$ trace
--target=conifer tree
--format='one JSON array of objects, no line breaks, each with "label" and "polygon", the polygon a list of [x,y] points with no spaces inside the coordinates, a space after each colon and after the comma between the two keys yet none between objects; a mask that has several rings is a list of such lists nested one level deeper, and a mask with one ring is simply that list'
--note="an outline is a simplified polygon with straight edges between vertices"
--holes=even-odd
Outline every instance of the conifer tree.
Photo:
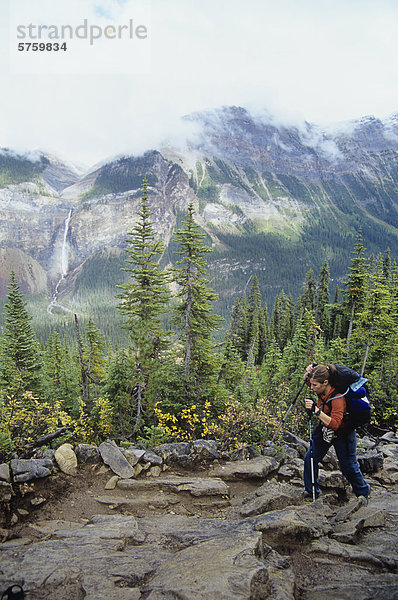
[{"label": "conifer tree", "polygon": [[343,325],[342,320],[342,307],[339,301],[340,297],[340,292],[339,287],[340,286],[336,285],[335,294],[333,302],[331,306],[330,313],[330,324],[331,340],[342,336],[342,329]]},{"label": "conifer tree", "polygon": [[136,405],[135,432],[140,427],[142,420],[148,383],[151,373],[155,368],[155,362],[159,360],[161,353],[167,346],[167,335],[161,325],[161,316],[166,310],[170,295],[167,285],[168,277],[165,271],[160,268],[159,261],[164,250],[162,242],[158,239],[154,229],[148,197],[147,182],[144,178],[141,201],[138,212],[138,220],[127,240],[128,246],[126,250],[128,257],[126,261],[129,266],[124,269],[130,274],[130,281],[120,287],[124,290],[119,296],[121,300],[119,307],[121,314],[126,318],[124,326],[129,332],[132,353],[134,354],[135,372],[131,373],[131,388],[135,390],[134,394]]},{"label": "conifer tree", "polygon": [[283,290],[282,290],[280,294],[276,297],[271,321],[272,329],[271,333],[275,338],[281,350],[285,347],[292,336],[294,331],[294,304],[291,295],[287,296]]},{"label": "conifer tree", "polygon": [[212,333],[219,327],[220,317],[212,313],[211,303],[217,299],[217,295],[209,288],[206,273],[207,262],[205,256],[211,249],[204,245],[204,235],[194,220],[194,208],[192,202],[188,207],[187,217],[182,226],[176,234],[176,240],[180,245],[179,253],[180,258],[174,270],[174,280],[178,286],[177,296],[178,304],[175,308],[175,321],[181,332],[181,340],[183,348],[183,375],[186,392],[192,401],[195,397],[194,388],[199,396],[206,378],[211,376],[214,369],[214,356],[211,339]]},{"label": "conifer tree", "polygon": [[303,286],[303,294],[299,298],[297,305],[297,315],[299,315],[306,310],[315,312],[315,306],[316,282],[314,278],[314,272],[310,268],[305,277],[305,282]]},{"label": "conifer tree", "polygon": [[364,255],[365,249],[363,244],[361,228],[357,236],[353,252],[353,256],[349,270],[348,280],[345,283],[346,288],[344,292],[345,299],[343,305],[348,321],[348,330],[346,340],[347,352],[349,349],[351,335],[356,311],[362,309],[366,291],[366,261]]},{"label": "conifer tree", "polygon": [[2,352],[4,359],[1,363],[1,379],[10,387],[17,387],[22,390],[29,390],[36,393],[40,392],[41,374],[41,360],[38,343],[31,324],[31,317],[28,312],[13,271],[11,272],[7,298],[5,306],[5,327],[2,346]]},{"label": "conifer tree", "polygon": [[58,332],[54,331],[50,336],[44,348],[43,359],[43,368],[42,372],[43,380],[43,393],[45,398],[49,403],[60,402],[63,409],[69,411],[72,415],[78,409],[77,399],[79,395],[79,374],[76,362],[70,352],[67,342],[62,343]]},{"label": "conifer tree", "polygon": [[138,220],[127,240],[128,246],[126,250],[128,256],[126,261],[129,266],[123,269],[129,273],[131,278],[129,282],[120,286],[124,290],[120,295],[121,301],[119,305],[120,311],[125,318],[125,325],[137,347],[138,341],[142,344],[144,337],[151,348],[149,352],[153,357],[157,356],[164,343],[165,336],[161,326],[160,316],[165,310],[170,297],[167,285],[167,274],[159,267],[159,261],[164,250],[162,242],[158,240],[153,225],[151,212],[148,197],[147,183],[144,178],[141,201],[138,213]]},{"label": "conifer tree", "polygon": [[330,319],[328,307],[330,301],[329,294],[329,288],[330,274],[328,262],[325,261],[320,273],[316,297],[315,318],[316,322],[321,328],[324,334],[325,339],[328,340],[330,336]]}]

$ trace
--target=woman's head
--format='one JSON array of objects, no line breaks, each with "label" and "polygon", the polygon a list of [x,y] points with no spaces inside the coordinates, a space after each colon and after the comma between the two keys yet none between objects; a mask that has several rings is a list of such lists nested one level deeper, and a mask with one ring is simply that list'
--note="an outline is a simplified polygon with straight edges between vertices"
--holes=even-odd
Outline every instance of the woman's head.
[{"label": "woman's head", "polygon": [[315,392],[319,394],[323,394],[329,391],[330,388],[334,386],[334,380],[336,369],[333,365],[327,364],[329,365],[317,365],[312,371],[310,377],[310,383],[311,389]]}]

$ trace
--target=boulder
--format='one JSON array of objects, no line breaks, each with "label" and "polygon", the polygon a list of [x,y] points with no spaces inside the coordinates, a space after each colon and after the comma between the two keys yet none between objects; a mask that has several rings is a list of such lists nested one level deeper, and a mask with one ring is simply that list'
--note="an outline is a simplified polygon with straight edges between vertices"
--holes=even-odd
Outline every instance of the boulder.
[{"label": "boulder", "polygon": [[51,475],[54,466],[51,460],[47,459],[11,459],[10,466],[14,482],[20,483],[29,481],[40,478],[43,478]]},{"label": "boulder", "polygon": [[147,450],[144,454],[142,460],[151,464],[151,465],[155,465],[159,466],[162,465],[163,460],[160,456],[153,452],[149,450]]},{"label": "boulder", "polygon": [[224,465],[217,466],[212,472],[212,475],[228,481],[250,479],[263,479],[278,468],[279,463],[275,458],[271,457],[262,456],[254,459],[244,461],[228,462]]},{"label": "boulder", "polygon": [[100,464],[101,460],[99,449],[97,446],[86,444],[78,444],[75,448],[75,452],[79,464]]},{"label": "boulder", "polygon": [[9,465],[6,463],[2,463],[4,464],[0,464],[0,481],[10,482],[11,481]]},{"label": "boulder", "polygon": [[363,474],[371,474],[383,469],[383,454],[375,450],[370,450],[365,453],[358,456],[358,462],[360,467]]},{"label": "boulder", "polygon": [[69,475],[76,475],[77,471],[77,463],[78,465],[77,457],[75,453],[71,444],[65,443],[60,446],[55,452],[55,459],[61,471]]},{"label": "boulder", "polygon": [[347,480],[345,479],[340,471],[331,471],[331,472],[320,469],[319,472],[318,479],[320,487],[323,488],[345,489],[348,484]]},{"label": "boulder", "polygon": [[384,445],[382,446],[381,451],[385,457],[389,457],[394,458],[397,462],[398,460],[398,444],[393,443],[395,444]]},{"label": "boulder", "polygon": [[294,434],[288,431],[284,431],[282,436],[285,442],[286,442],[291,446],[297,450],[301,458],[305,458],[304,457],[309,447],[309,443],[300,438]]},{"label": "boulder", "polygon": [[204,462],[219,459],[220,455],[217,449],[219,444],[214,440],[203,440],[201,439],[193,441],[191,446],[193,451],[194,457],[195,462]]},{"label": "boulder", "polygon": [[147,452],[144,450],[140,450],[132,448],[128,449],[122,449],[121,447],[121,451],[127,460],[129,464],[133,467],[135,467],[135,466],[145,454]]},{"label": "boulder", "polygon": [[239,516],[244,517],[258,515],[270,511],[282,509],[286,507],[300,503],[302,495],[301,491],[286,483],[266,482],[256,490],[243,499],[242,506],[239,510]]},{"label": "boulder", "polygon": [[133,480],[134,479],[119,480],[117,484],[118,488],[136,493],[141,492],[146,492],[152,490],[163,490],[175,493],[187,492],[194,497],[209,496],[223,496],[228,497],[230,493],[229,487],[220,479],[212,478],[192,477],[194,478],[178,477],[168,477],[166,478],[147,479]]},{"label": "boulder", "polygon": [[134,476],[134,469],[128,462],[122,452],[113,441],[104,441],[99,447],[99,451],[103,461],[115,474],[124,479],[127,479]]},{"label": "boulder", "polygon": [[396,434],[392,431],[390,431],[380,437],[380,440],[388,442],[390,442],[398,444],[398,438]]},{"label": "boulder", "polygon": [[304,468],[304,461],[300,458],[296,458],[283,465],[279,468],[278,472],[281,477],[289,479],[293,477],[297,477],[303,480]]},{"label": "boulder", "polygon": [[193,456],[191,450],[191,444],[188,442],[183,442],[181,443],[170,443],[164,444],[157,446],[154,450],[156,454],[160,456],[166,464],[170,465],[175,464],[184,467],[191,466],[193,463]]}]

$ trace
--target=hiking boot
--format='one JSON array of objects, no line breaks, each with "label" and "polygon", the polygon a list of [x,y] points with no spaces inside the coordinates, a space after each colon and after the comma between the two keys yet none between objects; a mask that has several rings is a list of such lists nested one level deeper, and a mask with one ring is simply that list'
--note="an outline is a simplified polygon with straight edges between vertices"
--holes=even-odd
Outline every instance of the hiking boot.
[{"label": "hiking boot", "polygon": [[[304,491],[302,496],[304,500],[313,500],[313,496],[312,492]],[[317,499],[320,497],[321,493],[319,492],[317,493],[316,491],[315,495],[315,499]]]}]

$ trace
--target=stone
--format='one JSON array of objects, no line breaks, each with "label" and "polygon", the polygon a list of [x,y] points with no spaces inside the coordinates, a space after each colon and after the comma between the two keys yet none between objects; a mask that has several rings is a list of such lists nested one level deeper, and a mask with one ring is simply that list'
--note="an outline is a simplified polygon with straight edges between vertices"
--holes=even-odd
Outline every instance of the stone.
[{"label": "stone", "polygon": [[135,465],[134,469],[134,473],[133,477],[135,478],[139,476],[143,470],[143,466],[139,463]]},{"label": "stone", "polygon": [[192,465],[194,460],[191,452],[191,444],[188,442],[183,442],[181,443],[170,443],[164,444],[157,446],[154,450],[163,460],[166,464],[170,465],[175,464],[184,467]]},{"label": "stone", "polygon": [[140,459],[145,453],[144,451],[143,451],[141,456],[138,456],[134,449],[121,449],[122,454],[124,455],[130,465],[133,467],[138,463]]},{"label": "stone", "polygon": [[292,486],[286,483],[267,482],[261,486],[243,500],[242,506],[239,510],[239,516],[244,517],[258,515],[270,511],[282,509],[286,507],[300,503],[302,494],[301,490],[297,490]]},{"label": "stone", "polygon": [[121,451],[113,441],[106,441],[100,444],[99,449],[100,454],[105,464],[109,466],[114,473],[123,479],[133,477],[134,475],[134,468],[129,463]]},{"label": "stone", "polygon": [[319,469],[318,479],[320,487],[323,488],[345,489],[348,484],[346,480],[340,471],[324,471],[323,469]]},{"label": "stone", "polygon": [[155,465],[150,468],[148,472],[147,470],[146,476],[158,477],[161,475],[162,471],[162,467],[160,466]]},{"label": "stone", "polygon": [[303,480],[304,468],[304,461],[300,458],[296,458],[281,466],[278,470],[278,474],[282,477],[289,479],[293,477],[297,477],[301,480]]},{"label": "stone", "polygon": [[380,437],[380,440],[394,443],[398,444],[398,439],[396,435],[393,431],[390,431]]},{"label": "stone", "polygon": [[273,457],[260,456],[260,457],[245,461],[228,462],[224,465],[217,466],[212,472],[212,475],[228,481],[250,479],[263,479],[278,468],[279,462]]},{"label": "stone", "polygon": [[69,475],[73,476],[77,474],[77,457],[73,449],[72,445],[68,443],[63,443],[55,452],[55,459],[58,465],[62,472]]},{"label": "stone", "polygon": [[51,460],[47,459],[11,459],[10,466],[14,482],[20,483],[34,480],[35,479],[43,478],[51,475],[53,468],[53,464]]},{"label": "stone", "polygon": [[36,507],[41,505],[45,503],[47,500],[43,496],[39,495],[34,497],[30,500],[30,503],[31,505]]},{"label": "stone", "polygon": [[99,464],[101,460],[99,449],[98,447],[93,445],[87,444],[79,444],[74,448],[75,452],[79,464]]},{"label": "stone", "polygon": [[42,454],[41,458],[45,458],[51,460],[54,464],[55,458],[55,450],[51,448],[46,448],[42,453]]},{"label": "stone", "polygon": [[267,513],[259,517],[256,517],[254,523],[254,529],[263,533],[263,540],[273,548],[284,547],[287,543],[290,547],[297,545],[308,543],[313,539],[315,532],[314,528],[303,520],[295,510],[284,509],[286,510],[272,511]]},{"label": "stone", "polygon": [[4,502],[6,503],[10,501],[12,497],[12,491],[11,484],[5,481],[0,481],[0,502]]},{"label": "stone", "polygon": [[143,461],[150,463],[152,465],[158,465],[158,466],[162,465],[163,460],[162,459],[162,458],[153,452],[148,450],[143,456]]},{"label": "stone", "polygon": [[389,445],[383,445],[381,449],[382,452],[385,457],[391,457],[398,461],[398,444],[393,444]]},{"label": "stone", "polygon": [[283,439],[290,445],[297,450],[301,458],[305,458],[304,457],[306,453],[309,448],[309,443],[300,438],[294,434],[288,431],[284,431],[282,435]]},{"label": "stone", "polygon": [[196,477],[198,478],[170,477],[165,478],[157,478],[154,480],[148,479],[134,480],[130,479],[124,480],[122,479],[118,481],[117,487],[121,489],[128,490],[136,493],[141,492],[146,492],[152,490],[163,490],[175,493],[187,492],[194,497],[207,496],[224,496],[229,497],[230,492],[229,488],[221,479]]},{"label": "stone", "polygon": [[194,458],[195,462],[204,462],[212,460],[216,460],[220,458],[220,454],[217,449],[219,444],[214,440],[206,440],[200,439],[193,441],[191,447],[194,454]]},{"label": "stone", "polygon": [[382,469],[383,469],[383,460],[384,462],[383,454],[375,450],[370,450],[367,452],[362,454],[357,457],[359,465],[363,474],[372,474]]},{"label": "stone", "polygon": [[117,475],[115,475],[111,477],[106,484],[105,487],[106,490],[111,490],[115,489],[118,481],[119,481],[119,476]]},{"label": "stone", "polygon": [[1,464],[0,465],[0,481],[10,482],[11,481],[9,465],[7,463],[3,463]]}]

